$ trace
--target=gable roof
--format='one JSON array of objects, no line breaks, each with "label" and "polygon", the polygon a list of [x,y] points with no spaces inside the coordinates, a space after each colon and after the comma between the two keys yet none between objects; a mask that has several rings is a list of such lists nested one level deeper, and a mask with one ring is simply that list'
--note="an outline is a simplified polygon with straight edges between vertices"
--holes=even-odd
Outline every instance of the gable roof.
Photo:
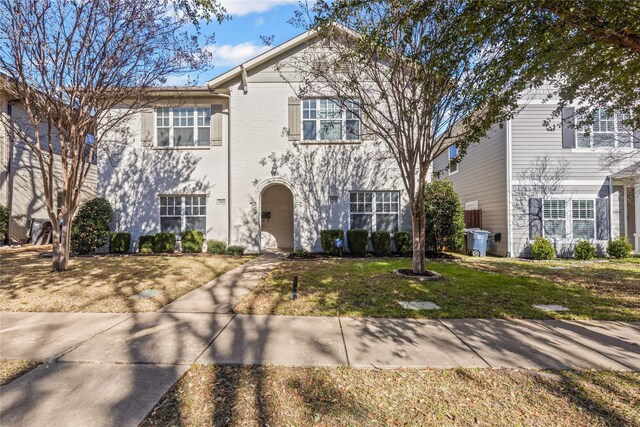
[{"label": "gable roof", "polygon": [[205,83],[211,91],[212,90],[229,81],[242,76],[242,73],[259,66],[283,53],[293,49],[310,40],[318,36],[315,30],[309,30],[261,54],[237,66]]}]

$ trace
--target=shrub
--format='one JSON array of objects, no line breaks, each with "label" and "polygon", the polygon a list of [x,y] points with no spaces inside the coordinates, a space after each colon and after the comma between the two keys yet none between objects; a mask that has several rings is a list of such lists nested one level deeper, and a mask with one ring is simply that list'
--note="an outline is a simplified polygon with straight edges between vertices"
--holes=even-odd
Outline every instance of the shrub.
[{"label": "shrub", "polygon": [[328,230],[321,230],[321,243],[323,251],[332,255],[340,255],[340,250],[334,246],[334,242],[337,238],[344,240],[344,231],[341,229],[330,229]]},{"label": "shrub", "polygon": [[2,235],[5,240],[8,236],[8,232],[9,218],[10,217],[8,208],[3,205],[0,204],[0,235]]},{"label": "shrub", "polygon": [[313,257],[313,254],[307,250],[301,247],[296,247],[293,252],[292,255],[293,255],[300,258],[309,258]]},{"label": "shrub", "polygon": [[174,234],[165,232],[161,232],[154,235],[153,246],[153,251],[156,253],[173,253],[175,246],[176,238]]},{"label": "shrub", "polygon": [[575,247],[575,258],[579,260],[588,260],[593,259],[596,255],[596,248],[587,240],[579,240]]},{"label": "shrub", "polygon": [[629,257],[632,251],[632,246],[623,235],[618,239],[609,241],[607,249],[607,253],[612,257],[621,259],[624,258]]},{"label": "shrub", "polygon": [[243,255],[245,250],[246,249],[242,246],[232,245],[233,246],[229,246],[226,251],[228,255]]},{"label": "shrub", "polygon": [[81,205],[73,221],[71,229],[71,250],[81,254],[86,254],[95,252],[96,248],[105,245],[108,241],[109,230],[113,215],[113,211],[109,202],[103,198],[94,198]]},{"label": "shrub", "polygon": [[225,254],[226,252],[227,246],[226,242],[219,240],[208,240],[207,243],[207,252],[210,254]]},{"label": "shrub", "polygon": [[148,254],[153,253],[154,251],[154,240],[155,236],[151,235],[141,235],[139,238],[139,253]]},{"label": "shrub", "polygon": [[464,213],[463,208],[458,196],[454,190],[452,184],[447,180],[435,180],[427,184],[425,192],[426,238],[426,250],[430,250],[438,253],[443,251],[446,248],[451,251],[461,251],[464,243]]},{"label": "shrub", "polygon": [[129,251],[130,247],[131,237],[130,233],[121,232],[117,232],[110,235],[109,246],[109,253],[125,253]]},{"label": "shrub", "polygon": [[404,257],[408,256],[412,256],[413,249],[410,232],[395,232],[394,238],[396,249],[399,254]]},{"label": "shrub", "polygon": [[350,252],[355,255],[361,255],[366,254],[368,246],[368,231],[363,229],[353,229],[347,231],[347,235],[348,247]]},{"label": "shrub", "polygon": [[391,234],[386,231],[378,231],[372,233],[371,238],[373,249],[376,256],[388,256],[391,252]]},{"label": "shrub", "polygon": [[204,237],[202,232],[194,230],[186,230],[181,237],[182,252],[189,253],[201,253],[204,241]]},{"label": "shrub", "polygon": [[537,235],[531,245],[531,249],[532,257],[537,260],[550,260],[555,258],[555,251],[550,241],[542,236]]}]

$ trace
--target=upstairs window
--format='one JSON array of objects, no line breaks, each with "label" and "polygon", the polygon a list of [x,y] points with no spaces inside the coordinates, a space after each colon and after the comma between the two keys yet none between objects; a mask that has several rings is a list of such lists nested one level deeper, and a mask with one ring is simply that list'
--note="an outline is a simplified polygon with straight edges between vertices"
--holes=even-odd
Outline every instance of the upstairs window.
[{"label": "upstairs window", "polygon": [[608,115],[605,110],[599,109],[594,114],[594,123],[585,129],[584,127],[577,130],[577,147],[582,148],[601,148],[632,147],[633,133],[631,128],[623,123],[625,117],[620,114]]},{"label": "upstairs window", "polygon": [[162,147],[183,147],[206,146],[210,146],[211,118],[211,111],[210,107],[165,107],[156,109],[156,136],[157,146]]},{"label": "upstairs window", "polygon": [[398,232],[399,216],[399,193],[395,191],[390,192],[350,192],[350,229],[365,229],[370,232],[375,231],[386,231],[393,233]]},{"label": "upstairs window", "polygon": [[449,174],[457,173],[458,169],[458,163],[452,161],[457,158],[458,154],[458,151],[457,146],[453,145],[449,147]]},{"label": "upstairs window", "polygon": [[160,196],[160,221],[161,231],[172,233],[178,235],[187,230],[196,230],[206,234],[206,196],[202,195],[190,195],[186,196],[177,195],[173,196]]},{"label": "upstairs window", "polygon": [[302,114],[303,140],[308,141],[327,141],[360,140],[360,136],[361,128],[359,116],[359,105],[354,101],[347,101],[346,105],[346,109],[341,108],[340,104],[337,100],[331,99],[304,99],[302,102]]}]

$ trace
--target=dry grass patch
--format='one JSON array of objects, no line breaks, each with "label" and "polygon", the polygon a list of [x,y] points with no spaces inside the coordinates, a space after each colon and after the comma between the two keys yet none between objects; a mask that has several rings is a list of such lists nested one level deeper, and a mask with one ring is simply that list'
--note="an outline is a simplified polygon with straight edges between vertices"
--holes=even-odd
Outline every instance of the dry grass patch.
[{"label": "dry grass patch", "polygon": [[21,376],[30,371],[41,364],[41,362],[28,360],[16,360],[0,359],[0,385],[4,385],[9,383],[15,379]]},{"label": "dry grass patch", "polygon": [[[51,258],[41,258],[38,252],[0,253],[0,311],[71,312],[148,312],[155,311],[179,297],[252,258],[246,257],[197,255],[185,256],[100,256],[71,258],[69,271],[54,274],[50,270]],[[149,289],[160,290],[160,294],[151,298],[139,298],[133,296]]]},{"label": "dry grass patch", "polygon": [[277,426],[308,425],[331,426],[380,425],[537,425],[571,426],[640,425],[640,400],[637,391],[640,387],[640,373],[601,372],[597,371],[575,372],[559,371],[551,372],[476,370],[458,369],[454,370],[408,369],[389,371],[344,368],[225,367],[195,365],[159,403],[141,426],[193,425],[204,426],[224,425],[251,426],[268,425]]}]

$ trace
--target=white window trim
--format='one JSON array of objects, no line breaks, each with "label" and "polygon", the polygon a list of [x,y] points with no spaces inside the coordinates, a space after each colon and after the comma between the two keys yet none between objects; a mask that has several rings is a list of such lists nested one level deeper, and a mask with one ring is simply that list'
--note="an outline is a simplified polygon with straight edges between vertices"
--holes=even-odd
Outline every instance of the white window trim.
[{"label": "white window trim", "polygon": [[[371,215],[371,222],[372,228],[371,232],[380,231],[386,231],[384,230],[376,230],[377,221],[377,217],[376,216],[378,213],[383,214],[396,214],[398,219],[398,231],[400,231],[401,219],[400,215],[401,207],[401,192],[398,190],[375,190],[371,191],[367,190],[353,190],[349,192],[349,201],[348,199],[349,207],[349,229],[350,231],[351,227],[351,214],[366,214]],[[395,212],[377,212],[375,207],[376,201],[376,197],[375,197],[377,193],[397,193],[398,197],[398,210]],[[372,212],[351,212],[351,194],[355,193],[372,193]]]},{"label": "white window trim", "polygon": [[[552,195],[542,199],[542,228],[541,226],[542,236],[550,239],[558,243],[574,244],[579,240],[583,239],[593,243],[598,241],[597,236],[597,198],[592,196],[581,196],[577,195],[573,197],[568,198],[565,196]],[[594,211],[594,216],[593,220],[594,224],[594,234],[593,238],[587,239],[574,237],[573,232],[573,223],[574,219],[573,215],[573,201],[576,200],[584,201],[589,200],[593,201]],[[561,200],[565,201],[565,211],[566,231],[566,237],[564,238],[549,236],[545,233],[544,222],[544,204],[545,200]],[[533,238],[528,240],[532,242]],[[574,218],[580,220],[580,218]]]},{"label": "white window trim", "polygon": [[[320,100],[336,100],[331,98],[314,98],[303,98],[300,102],[300,121],[301,142],[306,143],[315,143],[319,144],[326,143],[357,143],[362,142],[362,121],[360,116],[351,119],[347,119],[347,109],[341,107],[338,101],[339,108],[341,108],[341,117],[342,139],[324,140],[320,138],[321,126],[320,122],[323,120],[329,120],[336,121],[338,120],[326,119],[320,119]],[[304,138],[304,121],[310,121],[315,119],[304,119],[304,100],[316,100],[316,116],[315,120],[316,124],[316,138],[309,140]],[[347,120],[357,120],[360,134],[359,138],[353,139],[346,139],[347,130],[346,125]]]},{"label": "white window trim", "polygon": [[[613,135],[614,139],[614,147],[594,147],[594,139],[593,141],[594,134],[607,133],[610,132],[594,132],[593,125],[590,125],[589,140],[589,147],[580,147],[578,139],[582,133],[576,126],[574,134],[574,144],[575,148],[571,149],[579,152],[590,151],[598,151],[605,152],[614,148],[624,150],[634,150],[633,143],[633,137],[630,142],[624,145],[620,146],[617,138],[619,134],[618,125],[618,113],[614,113],[613,119],[614,129]],[[575,116],[573,120],[575,126],[576,121]]]},{"label": "white window trim", "polygon": [[[189,150],[196,149],[210,149],[211,145],[211,133],[208,141],[206,141],[206,145],[202,145],[196,144],[199,142],[198,138],[198,129],[201,127],[206,129],[207,126],[198,126],[198,109],[200,108],[209,110],[209,116],[210,124],[209,126],[210,132],[213,132],[212,125],[212,112],[210,106],[198,105],[191,105],[189,106],[170,106],[154,108],[153,115],[153,124],[154,128],[153,137],[153,147],[157,149],[184,149]],[[173,110],[175,108],[193,108],[193,118],[194,124],[193,128],[194,134],[194,145],[183,145],[177,146],[174,139]],[[157,123],[158,115],[158,108],[169,108],[169,145],[165,146],[158,145],[158,127]],[[163,125],[162,128],[166,128]]]},{"label": "white window trim", "polygon": [[189,193],[191,194],[158,194],[158,228],[161,233],[162,229],[161,223],[162,217],[173,217],[169,215],[161,215],[161,206],[162,208],[161,199],[163,197],[181,197],[181,216],[180,214],[181,222],[181,227],[180,234],[175,235],[179,240],[182,234],[187,230],[186,225],[186,217],[205,217],[205,228],[204,237],[206,238],[207,221],[206,218],[208,218],[208,214],[202,215],[186,215],[185,211],[185,197],[205,197],[205,209],[208,213],[208,194]]},{"label": "white window trim", "polygon": [[[456,158],[459,154],[455,145],[450,145],[447,151],[448,161],[448,173],[449,175],[453,175],[459,172],[459,168],[460,164],[459,161],[456,165],[452,165],[451,160]],[[452,157],[451,156],[451,149],[454,148],[455,146],[456,152],[456,156]],[[452,171],[452,166],[456,168]]]}]

